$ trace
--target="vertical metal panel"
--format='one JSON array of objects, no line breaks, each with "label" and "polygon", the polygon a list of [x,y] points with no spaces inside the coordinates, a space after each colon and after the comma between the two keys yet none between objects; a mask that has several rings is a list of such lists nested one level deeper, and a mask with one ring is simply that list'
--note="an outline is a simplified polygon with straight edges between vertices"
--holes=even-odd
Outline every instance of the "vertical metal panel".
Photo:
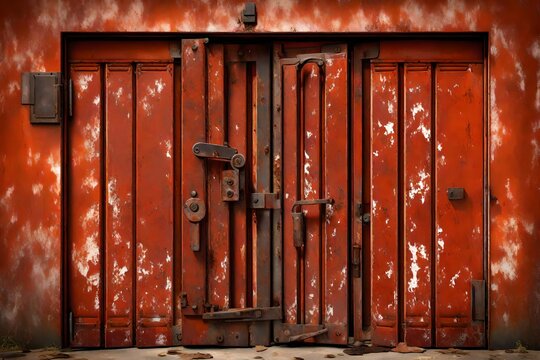
[{"label": "vertical metal panel", "polygon": [[283,296],[284,323],[295,324],[299,321],[298,304],[299,289],[298,286],[299,282],[298,273],[299,266],[298,262],[299,258],[293,243],[293,224],[289,211],[300,194],[298,190],[299,184],[298,171],[299,159],[300,155],[298,151],[298,140],[300,132],[297,116],[298,110],[297,92],[301,90],[297,88],[297,80],[296,69],[294,65],[283,66],[283,83],[282,87],[283,95],[283,156],[282,160],[283,166],[282,192],[284,197],[283,204],[284,213],[283,222]]},{"label": "vertical metal panel", "polygon": [[[270,48],[266,46],[262,46],[254,48],[255,58],[255,76],[253,88],[254,93],[253,100],[252,134],[254,154],[253,164],[255,168],[253,172],[254,178],[253,188],[256,192],[267,193],[271,191],[271,110],[270,112],[272,79],[271,67]],[[253,234],[256,241],[254,245],[253,284],[253,305],[257,307],[270,307],[271,287],[271,219],[269,211],[255,211],[252,215],[252,224]],[[258,322],[250,325],[250,345],[269,344],[271,333],[270,322]]]},{"label": "vertical metal panel", "polygon": [[[321,142],[323,138],[321,130],[321,89],[323,82],[320,77],[324,75],[316,64],[308,64],[302,69],[301,80],[302,93],[301,118],[303,122],[303,128],[301,142],[301,148],[303,148],[303,160],[301,164],[301,189],[302,199],[317,199],[325,196],[321,193],[322,187],[322,151]],[[304,257],[302,267],[304,271],[303,277],[302,314],[302,323],[311,324],[319,324],[321,320],[321,290],[321,281],[322,277],[321,270],[321,254],[323,238],[320,229],[321,208],[317,206],[304,208],[306,225]]]},{"label": "vertical metal panel", "polygon": [[[207,210],[208,220],[208,297],[210,304],[216,305],[221,309],[231,307],[231,277],[234,273],[231,268],[230,234],[229,219],[229,204],[222,201],[221,186],[222,172],[224,168],[223,163],[207,161],[208,201],[210,205]],[[208,142],[216,144],[223,144],[226,140],[225,96],[224,87],[225,76],[224,61],[224,52],[223,45],[216,44],[208,47],[207,59],[208,65],[208,119],[207,134]]]},{"label": "vertical metal panel", "polygon": [[403,223],[404,245],[403,257],[404,277],[404,339],[409,345],[427,347],[432,346],[431,307],[432,296],[431,277],[432,231],[432,159],[431,155],[432,147],[432,112],[431,108],[432,98],[432,73],[430,64],[405,64],[403,97],[404,105],[404,146],[403,150],[404,164],[404,219]]},{"label": "vertical metal panel", "polygon": [[324,186],[324,197],[334,198],[334,205],[326,205],[326,213],[322,228],[324,240],[323,245],[325,252],[322,259],[323,267],[323,280],[320,285],[323,290],[323,323],[327,325],[329,342],[335,344],[346,344],[348,339],[348,303],[349,275],[347,263],[348,255],[348,207],[349,203],[348,182],[349,178],[348,153],[348,60],[346,46],[340,46],[341,52],[327,56],[325,63],[325,87],[324,91],[325,103],[324,108],[325,114],[323,134],[324,172],[323,178]]},{"label": "vertical metal panel", "polygon": [[102,239],[102,215],[101,194],[102,190],[101,151],[102,142],[101,121],[101,68],[97,65],[76,65],[71,67],[71,77],[73,81],[75,94],[73,118],[69,128],[70,142],[69,164],[70,168],[69,191],[70,220],[68,238],[70,251],[69,272],[70,294],[70,310],[72,314],[72,331],[71,346],[82,347],[97,347],[101,345],[102,303],[102,275],[101,271]]},{"label": "vertical metal panel", "polygon": [[372,324],[373,328],[372,341],[377,344],[391,346],[395,345],[398,340],[398,208],[398,83],[398,68],[396,64],[376,64],[371,67],[371,129],[372,133],[371,144],[371,194],[372,198],[371,217],[372,267],[371,282]]},{"label": "vertical metal panel", "polygon": [[[232,292],[232,307],[237,308],[252,307],[251,293],[248,291],[248,272],[251,273],[251,264],[253,259],[251,234],[248,228],[248,212],[246,198],[246,194],[251,188],[251,173],[252,166],[247,160],[245,168],[240,170],[240,183],[241,201],[233,203],[231,207],[231,245],[233,249],[233,261],[231,265],[232,273],[234,278]],[[249,135],[250,127],[247,122],[248,116],[248,88],[247,67],[245,62],[229,63],[228,68],[228,122],[228,130],[230,145],[238,150],[238,152],[245,155],[249,160],[252,156],[247,156],[252,150],[248,148],[247,139]],[[249,284],[250,290],[252,285]]]},{"label": "vertical metal panel", "polygon": [[133,345],[133,278],[134,274],[133,261],[134,235],[133,230],[133,113],[132,79],[133,75],[131,64],[110,64],[106,66],[105,123],[105,178],[103,183],[106,187],[105,198],[105,306],[105,347],[124,347]]},{"label": "vertical metal panel", "polygon": [[362,274],[363,244],[363,214],[365,210],[363,202],[363,153],[362,149],[363,145],[363,113],[364,109],[363,104],[363,73],[362,55],[359,47],[355,47],[354,50],[352,71],[350,76],[352,85],[351,94],[351,167],[350,171],[351,183],[351,207],[350,214],[351,218],[349,221],[351,225],[351,249],[352,253],[350,259],[352,268],[351,271],[352,277],[351,282],[352,286],[350,298],[352,303],[353,329],[353,337],[357,340],[363,339],[363,324],[362,320],[363,316],[363,280],[366,274]]},{"label": "vertical metal panel", "polygon": [[[441,65],[437,67],[436,78],[436,118],[436,154],[437,178],[436,213],[437,273],[436,308],[437,346],[484,346],[484,322],[472,322],[472,305],[471,280],[480,280],[484,279],[483,266],[483,162],[482,158],[483,140],[483,68],[481,64],[466,64],[462,65]],[[447,191],[449,187],[461,187],[465,189],[465,198],[461,200],[448,200]]]},{"label": "vertical metal panel", "polygon": [[[181,118],[182,133],[181,160],[181,182],[182,206],[193,195],[204,200],[206,196],[205,175],[204,163],[192,153],[193,143],[206,141],[206,89],[205,72],[206,62],[205,45],[202,40],[183,40],[181,48],[182,52],[182,95]],[[184,216],[182,216],[182,290],[187,304],[183,304],[182,337],[183,344],[199,344],[203,343],[204,334],[199,323],[200,318],[193,315],[201,312],[204,307],[206,296],[206,247],[203,241],[200,252],[194,252],[190,246],[191,236],[196,236],[194,228],[201,225],[192,223]]]},{"label": "vertical metal panel", "polygon": [[171,64],[141,64],[137,67],[136,80],[136,196],[136,231],[137,235],[136,254],[137,277],[136,288],[137,318],[137,331],[136,340],[137,346],[171,345],[173,260],[173,160],[172,155],[173,127],[173,89]]}]

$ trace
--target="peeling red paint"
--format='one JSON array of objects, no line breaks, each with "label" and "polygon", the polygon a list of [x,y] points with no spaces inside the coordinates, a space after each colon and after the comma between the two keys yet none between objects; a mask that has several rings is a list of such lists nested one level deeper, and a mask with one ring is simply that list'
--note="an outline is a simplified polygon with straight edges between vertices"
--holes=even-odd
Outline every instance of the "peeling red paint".
[{"label": "peeling red paint", "polygon": [[[303,32],[308,31],[371,32],[487,32],[489,36],[489,78],[490,191],[493,198],[489,221],[490,279],[490,344],[495,347],[512,346],[517,339],[530,346],[539,347],[540,316],[540,251],[537,245],[540,234],[540,209],[537,200],[540,196],[540,179],[537,175],[540,165],[540,32],[538,21],[540,6],[536,1],[509,3],[485,1],[405,1],[388,3],[376,1],[327,3],[323,1],[292,1],[258,3],[258,23],[255,32]],[[54,126],[30,126],[28,119],[28,110],[20,104],[20,73],[24,71],[59,71],[61,66],[60,32],[130,31],[177,32],[243,32],[237,20],[244,1],[187,4],[170,2],[139,1],[104,1],[88,4],[65,1],[49,2],[20,1],[0,3],[0,44],[0,113],[3,128],[0,134],[0,239],[2,254],[0,264],[0,328],[2,332],[34,345],[59,343],[61,323],[61,228],[60,198],[61,129]]]}]

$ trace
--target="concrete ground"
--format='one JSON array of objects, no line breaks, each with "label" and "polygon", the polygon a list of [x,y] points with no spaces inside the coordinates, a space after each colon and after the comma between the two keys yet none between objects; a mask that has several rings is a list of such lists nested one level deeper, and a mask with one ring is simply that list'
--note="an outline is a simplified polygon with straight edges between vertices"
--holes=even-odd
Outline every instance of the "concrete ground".
[{"label": "concrete ground", "polygon": [[[402,360],[464,360],[471,359],[504,360],[540,359],[540,351],[529,351],[525,353],[507,353],[503,350],[492,351],[488,350],[464,350],[467,354],[443,354],[435,350],[428,350],[424,353],[416,354],[385,353],[367,354],[360,356],[352,356],[342,353],[345,348],[331,347],[311,347],[274,346],[258,353],[255,348],[185,348],[181,347],[165,348],[139,349],[135,348],[103,350],[69,351],[60,352],[56,350],[37,350],[24,354],[19,353],[19,359],[26,360],[51,360],[57,358],[69,358],[75,360],[89,360],[93,359],[108,360],[162,359],[167,360],[177,359],[186,360],[193,358],[187,354],[198,353],[210,354],[214,359],[247,360],[255,359],[278,360],[295,360],[326,359],[330,358],[341,359],[355,358],[369,360],[397,359]],[[171,349],[177,350],[187,355],[171,355],[166,352]],[[7,359],[12,357],[0,352],[0,359]]]}]

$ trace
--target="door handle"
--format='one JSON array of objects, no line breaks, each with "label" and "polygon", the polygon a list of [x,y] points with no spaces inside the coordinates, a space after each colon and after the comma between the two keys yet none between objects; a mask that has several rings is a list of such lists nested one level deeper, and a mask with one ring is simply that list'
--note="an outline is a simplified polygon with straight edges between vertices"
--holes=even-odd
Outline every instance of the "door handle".
[{"label": "door handle", "polygon": [[241,169],[245,164],[245,155],[239,154],[237,149],[230,147],[226,145],[222,145],[200,142],[193,144],[192,150],[195,156],[201,158],[205,158],[210,160],[223,161],[230,161],[231,166],[235,169]]},{"label": "door handle", "polygon": [[327,198],[325,199],[302,200],[298,200],[293,204],[291,212],[293,220],[293,243],[296,248],[300,248],[304,245],[305,241],[305,217],[302,211],[302,206],[318,205],[329,204],[334,204],[334,198]]},{"label": "door handle", "polygon": [[190,244],[192,251],[196,252],[200,251],[200,223],[204,218],[206,214],[206,207],[204,201],[199,198],[193,196],[197,196],[196,192],[192,192],[193,197],[187,199],[184,205],[184,212],[187,218],[190,222]]}]

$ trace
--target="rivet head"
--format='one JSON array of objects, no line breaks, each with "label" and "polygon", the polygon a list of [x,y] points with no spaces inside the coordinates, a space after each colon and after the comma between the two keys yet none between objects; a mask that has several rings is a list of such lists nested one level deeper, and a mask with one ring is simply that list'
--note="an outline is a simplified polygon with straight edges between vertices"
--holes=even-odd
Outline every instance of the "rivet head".
[{"label": "rivet head", "polygon": [[234,196],[234,192],[231,190],[227,190],[226,195],[228,198],[232,198]]},{"label": "rivet head", "polygon": [[234,180],[229,178],[229,179],[226,180],[227,185],[232,186],[234,184]]},{"label": "rivet head", "polygon": [[189,207],[191,211],[196,212],[199,210],[199,205],[195,203],[191,203]]},{"label": "rivet head", "polygon": [[191,197],[196,197],[197,196],[197,192],[194,190],[193,189],[190,193]]}]

